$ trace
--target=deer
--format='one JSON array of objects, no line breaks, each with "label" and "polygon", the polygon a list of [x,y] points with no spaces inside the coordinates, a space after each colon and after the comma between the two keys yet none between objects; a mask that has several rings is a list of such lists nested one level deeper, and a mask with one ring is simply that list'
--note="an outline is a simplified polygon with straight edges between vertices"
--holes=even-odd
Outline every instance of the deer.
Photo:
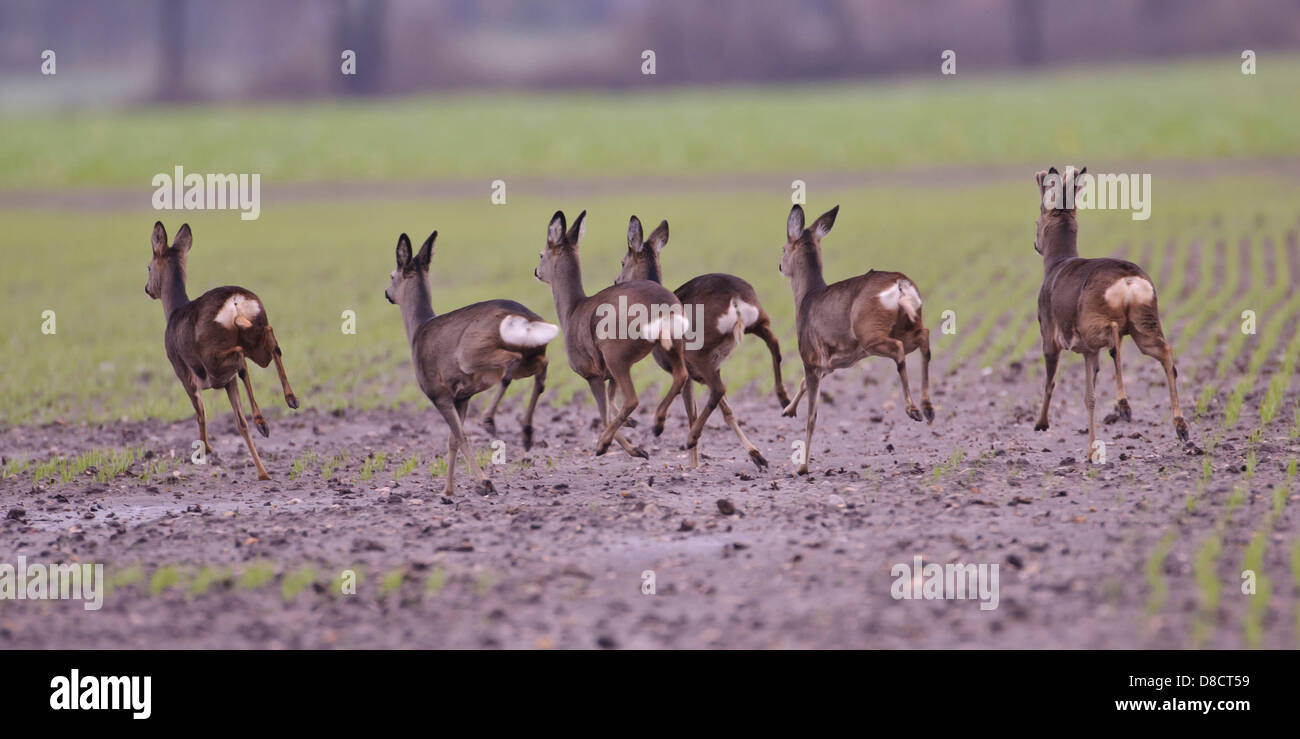
[{"label": "deer", "polygon": [[[784,410],[784,416],[795,417],[801,397],[808,396],[805,446],[797,474],[808,474],[813,434],[817,420],[821,379],[834,370],[848,367],[871,355],[893,359],[901,382],[906,415],[916,421],[933,422],[934,412],[929,393],[929,365],[931,357],[929,333],[922,320],[922,299],[915,283],[902,273],[875,270],[828,285],[824,279],[820,243],[834,226],[839,206],[821,215],[806,229],[804,210],[797,203],[789,213],[779,272],[790,280],[794,296],[799,352],[804,365],[804,375],[793,399]],[[919,348],[922,361],[922,402],[919,411],[911,396],[906,368],[906,356]]]},{"label": "deer", "polygon": [[[570,368],[588,382],[604,427],[597,440],[595,456],[602,456],[614,441],[631,456],[646,459],[650,456],[643,447],[633,445],[620,431],[640,402],[630,374],[631,367],[658,347],[663,350],[672,380],[669,390],[655,411],[654,436],[661,435],[669,407],[688,380],[684,351],[684,337],[690,328],[677,297],[657,282],[634,280],[610,286],[588,297],[583,287],[578,249],[586,229],[586,210],[579,214],[569,229],[563,211],[557,211],[549,222],[546,239],[533,275],[551,288],[559,321],[562,326]],[[610,318],[617,315],[625,307],[626,331],[610,326]],[[622,395],[622,404],[612,416],[610,412],[617,398],[614,389]]]},{"label": "deer", "polygon": [[1086,169],[1067,168],[1063,177],[1055,167],[1035,174],[1039,197],[1040,213],[1036,223],[1035,250],[1043,257],[1044,277],[1038,300],[1038,315],[1046,373],[1041,411],[1033,429],[1045,432],[1049,427],[1049,412],[1060,352],[1067,349],[1083,355],[1085,364],[1085,405],[1088,413],[1089,461],[1098,461],[1095,421],[1095,392],[1100,350],[1107,349],[1114,363],[1117,390],[1116,417],[1131,422],[1132,410],[1125,393],[1122,374],[1121,340],[1129,335],[1142,353],[1160,362],[1166,375],[1175,432],[1179,440],[1186,442],[1190,438],[1178,399],[1177,376],[1172,347],[1163,335],[1154,283],[1141,266],[1116,258],[1080,258],[1077,247],[1078,224],[1075,199],[1083,188]]},{"label": "deer", "polygon": [[[761,470],[768,466],[768,462],[742,431],[725,396],[726,388],[720,373],[720,367],[746,334],[753,334],[765,342],[771,354],[776,394],[782,409],[790,402],[782,381],[780,346],[753,287],[743,279],[730,274],[712,273],[692,278],[673,292],[683,306],[697,306],[703,320],[700,326],[691,326],[699,340],[685,347],[685,362],[691,380],[683,387],[682,395],[688,418],[694,418],[687,444],[692,469],[699,466],[698,442],[708,418],[719,407],[726,422],[735,433],[755,465]],[[662,285],[661,253],[669,239],[669,224],[663,220],[644,241],[641,221],[634,214],[630,219],[627,233],[628,247],[622,259],[620,272],[615,281],[616,286],[634,280],[649,280]],[[693,381],[705,385],[709,391],[708,399],[698,417],[694,411]],[[655,361],[665,370],[669,369],[667,353],[661,346],[652,350]],[[687,310],[688,320],[694,320],[695,314]]]},{"label": "deer", "polygon": [[534,377],[532,394],[523,421],[525,445],[531,447],[533,412],[544,389],[548,363],[545,346],[559,334],[559,327],[543,320],[539,315],[516,301],[501,299],[482,301],[437,316],[432,307],[429,272],[438,232],[434,231],[414,255],[409,237],[402,232],[395,249],[396,265],[384,294],[387,301],[400,307],[417,384],[449,426],[447,469],[443,495],[453,496],[458,453],[463,453],[469,473],[477,477],[479,493],[486,495],[496,492],[493,483],[478,464],[464,429],[467,407],[472,397],[494,386],[506,387],[512,380]]},{"label": "deer", "polygon": [[264,369],[274,360],[287,407],[297,410],[299,403],[290,386],[283,363],[281,350],[261,299],[253,292],[238,286],[216,287],[191,302],[186,293],[187,256],[192,246],[192,233],[188,224],[183,224],[169,247],[165,226],[160,222],[155,222],[151,238],[152,252],[145,291],[149,297],[162,302],[166,320],[164,342],[166,354],[195,410],[201,442],[207,455],[212,453],[207,432],[207,416],[201,393],[205,389],[225,388],[234,413],[237,427],[245,442],[256,467],[258,480],[270,479],[251,437],[249,427],[241,406],[238,384],[241,379],[247,393],[254,424],[263,437],[269,437],[269,427],[255,399],[245,360],[250,359]]}]

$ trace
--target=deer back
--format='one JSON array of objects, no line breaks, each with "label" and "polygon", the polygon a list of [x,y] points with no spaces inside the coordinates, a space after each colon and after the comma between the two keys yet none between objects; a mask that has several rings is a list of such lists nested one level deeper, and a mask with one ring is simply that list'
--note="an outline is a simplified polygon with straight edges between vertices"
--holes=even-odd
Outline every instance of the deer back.
[{"label": "deer back", "polygon": [[[507,300],[491,300],[470,305],[435,317],[425,322],[417,332],[412,343],[412,358],[419,386],[428,395],[447,393],[458,399],[468,397],[500,383],[524,358],[545,353],[546,343],[555,336],[554,327],[542,321],[541,317],[518,302]],[[532,324],[551,327],[541,333],[529,333]]]},{"label": "deer back", "polygon": [[222,387],[234,377],[239,367],[239,354],[230,350],[240,346],[243,355],[265,368],[271,361],[274,344],[267,331],[268,319],[262,302],[252,291],[236,286],[223,286],[211,290],[176,310],[168,317],[165,339],[166,351],[172,362],[189,368],[205,387]]}]

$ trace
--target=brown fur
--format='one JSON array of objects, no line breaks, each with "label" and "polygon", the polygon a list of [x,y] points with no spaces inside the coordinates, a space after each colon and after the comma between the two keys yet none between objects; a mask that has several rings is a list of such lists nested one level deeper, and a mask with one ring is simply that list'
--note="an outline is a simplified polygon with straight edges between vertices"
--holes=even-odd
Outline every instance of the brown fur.
[{"label": "brown fur", "polygon": [[[535,277],[551,286],[571,368],[586,380],[595,398],[602,423],[606,424],[598,439],[595,453],[602,456],[614,440],[630,455],[648,458],[648,453],[641,447],[632,445],[619,431],[639,403],[630,372],[632,366],[650,353],[661,342],[638,338],[609,338],[597,336],[598,307],[605,304],[617,307],[620,297],[626,298],[627,305],[660,306],[680,305],[677,297],[660,284],[645,280],[636,280],[609,287],[589,297],[583,290],[578,250],[585,228],[585,210],[577,217],[571,229],[566,229],[565,215],[557,210],[548,226],[547,242],[541,253]],[[682,339],[674,339],[666,353],[672,384],[655,412],[655,434],[662,432],[669,405],[688,380]],[[606,389],[607,380],[623,395],[623,405],[611,420],[608,415],[608,404],[612,404],[615,395]]]},{"label": "brown fur", "polygon": [[[797,472],[807,474],[817,416],[820,380],[832,371],[851,366],[867,356],[883,356],[894,360],[900,378],[907,416],[932,423],[934,414],[929,395],[930,332],[923,325],[919,301],[912,316],[902,303],[891,309],[882,300],[881,293],[892,288],[908,287],[919,297],[919,289],[901,272],[870,272],[829,285],[823,279],[820,242],[833,226],[839,206],[820,216],[809,229],[804,227],[804,210],[796,204],[790,212],[780,270],[791,282],[795,300],[799,348],[805,372],[796,395],[785,411],[786,416],[795,416],[799,400],[808,393],[808,413],[804,460]],[[906,369],[906,355],[920,348],[922,359],[922,407],[918,410],[911,398]]]},{"label": "brown fur", "polygon": [[[202,389],[225,388],[235,414],[237,426],[245,440],[258,472],[259,479],[270,479],[253,443],[240,403],[236,379],[242,380],[248,396],[254,423],[263,436],[269,436],[269,428],[255,400],[245,360],[251,359],[262,368],[275,361],[287,405],[296,410],[298,402],[289,385],[281,357],[281,350],[270,325],[264,303],[251,291],[235,286],[224,286],[208,291],[192,302],[188,299],[185,288],[187,255],[192,245],[192,236],[188,224],[183,224],[172,246],[167,247],[167,234],[161,222],[156,222],[151,239],[153,256],[150,262],[146,294],[162,301],[166,316],[165,343],[166,354],[194,406],[201,440],[207,453],[211,453],[206,430],[206,412],[201,395]],[[218,314],[233,295],[258,303],[256,316],[234,316],[227,326],[217,321]]]},{"label": "brown fur", "polygon": [[508,300],[492,300],[477,303],[437,316],[432,309],[428,273],[437,232],[431,234],[414,258],[407,234],[400,235],[396,250],[396,264],[385,298],[401,307],[418,386],[441,414],[449,427],[447,476],[443,494],[450,496],[454,491],[454,474],[458,451],[464,453],[468,469],[479,478],[480,491],[487,493],[495,491],[486,474],[479,468],[463,427],[469,399],[495,385],[501,388],[491,410],[494,411],[511,380],[535,377],[533,390],[523,421],[524,447],[531,448],[533,432],[532,420],[536,404],[544,389],[547,367],[546,346],[517,346],[506,343],[499,329],[504,318],[515,316],[542,323],[541,317],[521,304]]},{"label": "brown fur", "polygon": [[[1095,449],[1095,383],[1099,365],[1099,352],[1106,348],[1114,359],[1117,388],[1116,417],[1131,421],[1131,411],[1123,386],[1121,362],[1121,337],[1131,336],[1142,352],[1159,360],[1166,373],[1176,435],[1185,442],[1189,435],[1179,406],[1172,348],[1163,335],[1153,281],[1145,271],[1131,262],[1110,258],[1084,259],[1077,255],[1077,210],[1056,202],[1057,194],[1083,187],[1077,177],[1087,171],[1068,168],[1064,177],[1054,168],[1036,173],[1040,207],[1035,244],[1044,261],[1044,279],[1037,304],[1046,371],[1043,402],[1035,430],[1046,430],[1059,355],[1064,348],[1082,354],[1085,360],[1085,405],[1088,411],[1089,459]],[[1051,176],[1055,176],[1060,187],[1053,187]]]},{"label": "brown fur", "polygon": [[[726,422],[737,435],[752,461],[762,470],[768,462],[743,433],[725,397],[726,389],[720,374],[720,366],[738,344],[745,333],[754,334],[766,342],[772,357],[776,393],[782,408],[790,401],[783,385],[780,368],[781,359],[779,343],[771,330],[769,317],[762,308],[753,287],[741,278],[726,274],[713,273],[699,276],[687,282],[674,291],[693,322],[696,317],[695,305],[703,306],[703,327],[692,327],[704,333],[697,348],[685,348],[685,360],[690,379],[709,387],[709,396],[701,413],[696,415],[691,382],[683,386],[683,400],[690,426],[690,435],[687,445],[691,455],[691,467],[698,466],[698,440],[709,417],[715,408],[721,407]],[[662,284],[659,256],[669,237],[668,223],[664,220],[643,242],[641,221],[632,215],[628,232],[628,249],[623,258],[621,271],[614,284],[620,284],[634,280],[649,280]],[[757,319],[747,328],[739,315],[731,330],[724,333],[718,330],[719,319],[733,309],[736,300],[742,301],[757,310]],[[665,369],[669,369],[667,352],[657,347],[654,351],[655,361]]]}]

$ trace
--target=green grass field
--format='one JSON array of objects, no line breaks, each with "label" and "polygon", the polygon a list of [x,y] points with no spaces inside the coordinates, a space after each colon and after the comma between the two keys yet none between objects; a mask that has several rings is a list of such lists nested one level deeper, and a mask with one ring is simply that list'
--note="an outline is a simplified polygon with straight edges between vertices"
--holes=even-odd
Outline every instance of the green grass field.
[{"label": "green grass field", "polygon": [[[628,216],[671,221],[673,236],[663,260],[670,288],[706,271],[731,271],[754,283],[784,343],[787,385],[798,383],[790,288],[777,271],[790,191],[638,189],[629,181],[590,197],[551,198],[512,190],[508,205],[490,205],[486,184],[464,200],[276,203],[273,188],[287,181],[419,180],[458,177],[624,178],[643,173],[744,175],[964,165],[951,181],[830,191],[809,180],[810,218],[839,202],[842,214],[825,246],[828,280],[876,268],[905,270],[920,286],[939,361],[995,366],[1023,357],[1037,368],[1034,302],[1042,266],[1031,246],[1036,207],[1029,169],[1016,181],[982,181],[970,164],[1087,164],[1103,172],[1111,160],[1192,160],[1295,156],[1300,150],[1289,80],[1300,72],[1300,59],[1268,60],[1256,78],[1243,78],[1231,58],[1140,69],[1112,68],[984,79],[969,67],[956,79],[809,87],[577,95],[457,96],[426,100],[240,108],[212,107],[5,120],[0,145],[0,188],[138,187],[142,209],[86,212],[0,209],[0,234],[6,314],[0,338],[6,360],[0,394],[3,423],[189,417],[193,412],[162,351],[162,307],[143,294],[151,224],[160,216],[171,233],[188,220],[196,236],[190,260],[190,296],[223,284],[240,284],[262,295],[282,345],[290,377],[306,408],[375,407],[418,401],[398,310],[383,300],[397,235],[406,230],[418,244],[434,228],[441,232],[432,272],[436,311],[494,297],[515,298],[553,319],[550,291],[531,277],[552,211],[591,211],[582,264],[589,293],[607,285],[617,272]],[[1084,212],[1080,248],[1088,255],[1126,253],[1156,275],[1186,262],[1186,245],[1198,240],[1279,244],[1297,216],[1289,181],[1239,173],[1219,178],[1156,178],[1151,220],[1137,223],[1121,212]],[[1185,270],[1170,269],[1172,284],[1160,284],[1163,312],[1192,325],[1197,364],[1224,360],[1199,353],[1202,333],[1230,338],[1241,309],[1259,304],[1261,324],[1300,312],[1274,275],[1258,275],[1256,294],[1219,296],[1210,271],[1180,303]],[[265,196],[260,220],[245,223],[233,212],[157,212],[147,208],[151,177],[179,163],[192,172],[261,171]],[[765,347],[749,340],[723,370],[730,387],[771,388]],[[553,403],[588,395],[556,343],[547,398]],[[1293,339],[1288,331],[1264,350],[1244,339],[1229,348],[1262,363]],[[279,407],[273,371],[254,371],[263,407]],[[943,310],[956,311],[958,333],[942,336],[937,327]],[[660,382],[662,374],[648,362],[639,368],[638,386]],[[343,310],[357,312],[357,334],[341,333]],[[45,310],[56,311],[57,334],[41,333]],[[1212,383],[1215,396],[1245,391]],[[1184,390],[1188,407],[1206,389]],[[1261,411],[1252,405],[1242,415],[1253,422]]]}]

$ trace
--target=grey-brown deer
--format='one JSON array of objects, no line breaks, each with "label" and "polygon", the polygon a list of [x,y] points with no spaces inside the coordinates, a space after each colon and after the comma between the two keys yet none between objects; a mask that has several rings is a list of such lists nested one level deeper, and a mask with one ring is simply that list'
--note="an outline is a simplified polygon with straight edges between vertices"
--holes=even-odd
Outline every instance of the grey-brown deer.
[{"label": "grey-brown deer", "polygon": [[523,420],[525,444],[531,446],[533,413],[544,388],[547,367],[546,346],[560,330],[520,303],[509,300],[492,300],[476,303],[438,316],[434,313],[430,294],[429,269],[438,233],[434,231],[414,256],[408,235],[402,233],[396,245],[396,265],[384,297],[401,308],[418,386],[443,417],[449,427],[447,467],[444,494],[450,496],[454,491],[454,475],[458,452],[463,453],[469,472],[477,477],[480,493],[494,493],[494,486],[478,464],[463,427],[470,398],[484,390],[530,376],[535,377],[533,391]]},{"label": "grey-brown deer", "polygon": [[261,300],[255,293],[241,287],[229,286],[214,288],[192,301],[188,298],[185,287],[187,256],[192,246],[192,234],[188,224],[183,224],[170,247],[163,223],[155,222],[151,239],[153,256],[148,266],[148,280],[144,290],[151,298],[161,300],[166,317],[165,352],[195,409],[202,444],[206,453],[211,453],[207,432],[207,416],[201,393],[203,389],[224,388],[229,398],[238,428],[246,443],[256,467],[259,481],[270,478],[254,445],[242,410],[237,381],[242,380],[248,396],[254,423],[263,436],[269,436],[269,428],[254,397],[246,362],[247,358],[264,368],[274,360],[288,407],[295,409],[299,406],[284,369],[281,351]]},{"label": "grey-brown deer", "polygon": [[[833,227],[838,211],[838,205],[815,220],[807,229],[802,206],[795,205],[787,218],[787,236],[779,269],[791,282],[795,301],[799,351],[804,364],[804,378],[784,415],[795,416],[799,400],[807,393],[808,399],[806,439],[798,474],[807,474],[817,416],[821,379],[836,369],[848,367],[868,356],[881,356],[894,360],[901,383],[907,416],[932,423],[934,414],[929,395],[929,365],[931,356],[928,330],[922,323],[922,300],[915,284],[901,272],[870,271],[829,285],[824,280],[820,243]],[[910,394],[905,357],[920,348],[922,363],[922,402],[919,411]]]},{"label": "grey-brown deer", "polygon": [[[745,333],[756,335],[766,343],[772,358],[776,394],[782,408],[790,402],[782,381],[780,344],[770,328],[770,319],[763,309],[752,286],[743,279],[729,274],[711,273],[691,279],[674,291],[692,324],[692,340],[685,347],[685,361],[691,380],[705,385],[710,393],[701,413],[696,415],[691,381],[682,390],[688,421],[692,420],[687,444],[691,467],[699,467],[698,441],[708,419],[715,408],[720,408],[726,422],[738,437],[753,463],[761,470],[769,464],[742,431],[725,397],[726,389],[720,374],[720,366],[740,342]],[[628,227],[628,248],[622,260],[622,269],[614,284],[621,284],[634,280],[648,280],[662,284],[660,256],[669,239],[669,224],[664,220],[644,241],[641,221],[633,214]],[[661,346],[654,350],[655,361],[665,369],[669,368],[667,353]],[[702,325],[694,326],[697,309],[703,319]]]},{"label": "grey-brown deer", "polygon": [[[585,210],[568,229],[563,211],[556,211],[548,226],[547,237],[534,276],[551,287],[560,324],[564,327],[565,346],[571,368],[588,382],[604,427],[597,441],[595,455],[603,455],[615,441],[630,455],[649,459],[646,449],[631,444],[620,430],[639,403],[630,368],[659,345],[664,351],[673,382],[655,412],[655,435],[662,431],[669,406],[688,380],[683,345],[689,326],[676,296],[658,283],[641,279],[613,285],[588,297],[583,289],[578,249],[585,232]],[[615,393],[607,391],[605,383],[610,381],[622,397],[622,405],[611,419],[608,406],[615,402]]]},{"label": "grey-brown deer", "polygon": [[1180,440],[1187,441],[1189,436],[1178,399],[1173,351],[1163,335],[1154,284],[1142,268],[1130,262],[1112,258],[1080,258],[1077,247],[1078,221],[1074,198],[1085,184],[1081,177],[1087,170],[1068,167],[1062,176],[1055,167],[1036,173],[1040,210],[1036,225],[1035,250],[1043,257],[1044,277],[1038,300],[1038,313],[1046,373],[1042,405],[1035,431],[1049,429],[1049,412],[1060,351],[1067,349],[1082,354],[1085,361],[1085,404],[1088,413],[1089,459],[1098,462],[1094,413],[1096,376],[1099,370],[1099,351],[1107,348],[1114,362],[1117,391],[1116,416],[1125,421],[1131,420],[1131,409],[1124,390],[1121,366],[1121,339],[1130,335],[1141,352],[1158,360],[1166,373],[1175,432]]}]

